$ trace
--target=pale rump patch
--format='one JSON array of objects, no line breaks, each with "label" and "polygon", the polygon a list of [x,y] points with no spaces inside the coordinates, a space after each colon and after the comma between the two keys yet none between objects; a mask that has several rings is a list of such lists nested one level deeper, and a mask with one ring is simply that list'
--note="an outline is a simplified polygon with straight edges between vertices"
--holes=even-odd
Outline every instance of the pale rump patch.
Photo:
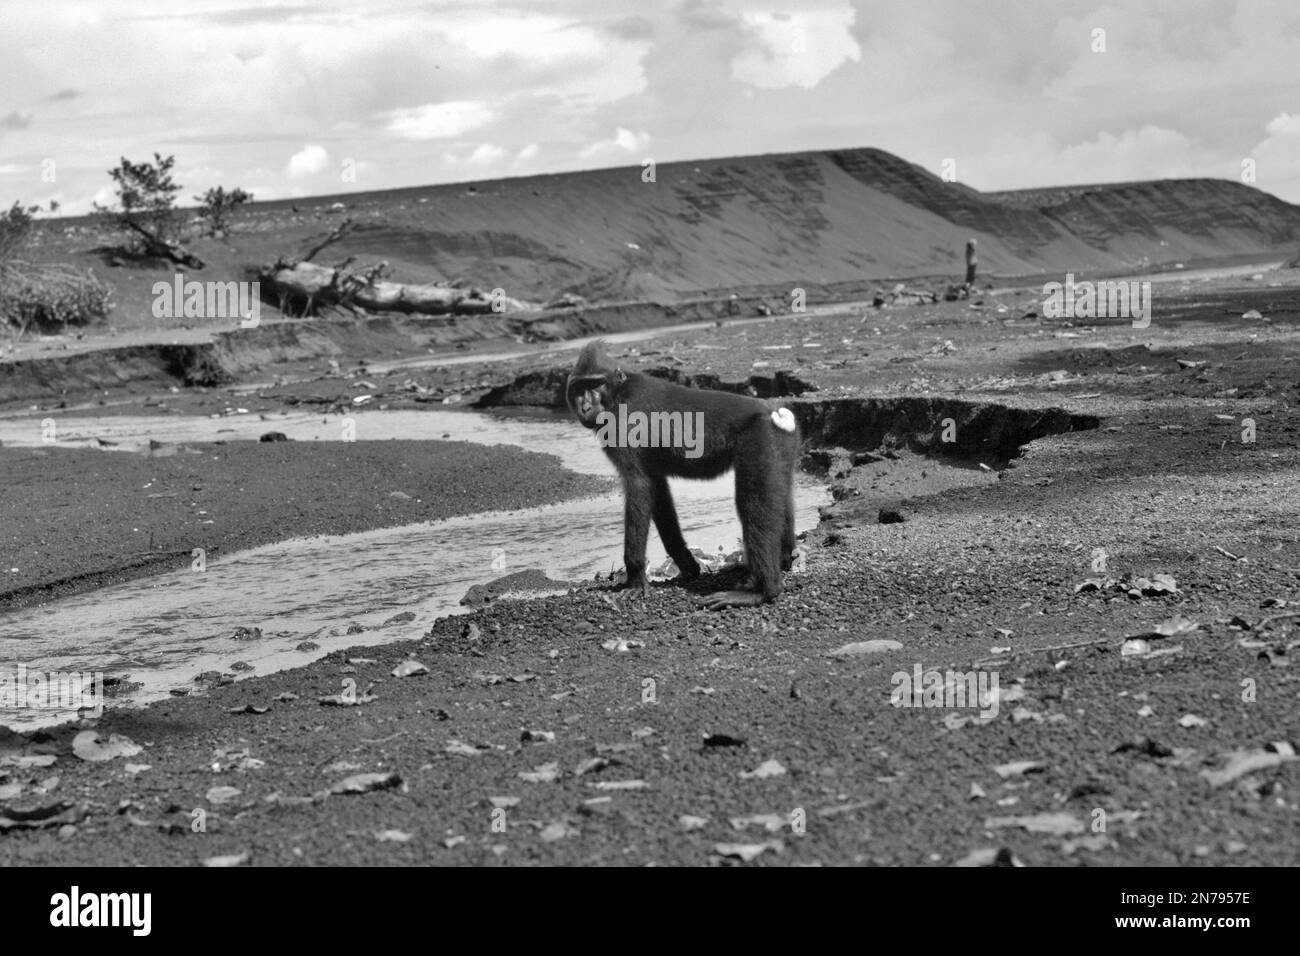
[{"label": "pale rump patch", "polygon": [[796,421],[791,411],[786,408],[781,408],[771,413],[771,421],[777,428],[788,433],[793,433],[796,428]]}]

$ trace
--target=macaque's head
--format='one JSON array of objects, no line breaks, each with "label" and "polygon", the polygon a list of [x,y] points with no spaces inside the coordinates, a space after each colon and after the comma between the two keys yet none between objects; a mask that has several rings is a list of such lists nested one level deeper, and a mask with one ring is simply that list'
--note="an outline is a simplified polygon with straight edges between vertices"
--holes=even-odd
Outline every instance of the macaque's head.
[{"label": "macaque's head", "polygon": [[585,427],[594,429],[599,424],[597,420],[602,411],[611,410],[615,404],[614,391],[626,381],[626,375],[621,369],[610,366],[603,353],[601,342],[593,342],[584,347],[566,383],[566,403],[575,416]]}]

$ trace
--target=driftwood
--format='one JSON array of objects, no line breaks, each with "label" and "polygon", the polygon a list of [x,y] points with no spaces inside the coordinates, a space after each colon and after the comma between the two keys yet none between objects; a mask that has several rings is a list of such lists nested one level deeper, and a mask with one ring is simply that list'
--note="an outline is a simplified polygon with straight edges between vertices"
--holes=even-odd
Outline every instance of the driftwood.
[{"label": "driftwood", "polygon": [[388,266],[384,261],[359,271],[350,271],[351,258],[335,267],[322,266],[307,261],[282,259],[260,271],[264,294],[279,300],[281,312],[312,316],[324,308],[362,309],[374,312],[439,315],[454,314],[485,314],[536,310],[538,306],[502,295],[495,296],[476,288],[466,290],[436,285],[414,285],[382,280]]},{"label": "driftwood", "polygon": [[139,224],[129,220],[121,220],[124,224],[142,237],[144,250],[148,255],[169,260],[181,265],[196,269],[202,269],[206,266],[203,260],[187,250],[178,243],[165,240]]}]

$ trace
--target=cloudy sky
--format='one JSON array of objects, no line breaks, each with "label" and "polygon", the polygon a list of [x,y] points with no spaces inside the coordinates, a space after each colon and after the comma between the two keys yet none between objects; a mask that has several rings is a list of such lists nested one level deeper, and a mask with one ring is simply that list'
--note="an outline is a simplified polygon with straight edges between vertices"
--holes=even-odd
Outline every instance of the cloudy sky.
[{"label": "cloudy sky", "polygon": [[881,147],[941,174],[948,159],[958,180],[979,189],[1197,176],[1238,179],[1250,159],[1258,188],[1300,204],[1300,4],[1290,0],[1131,0],[1110,4],[1069,0],[876,2],[869,0],[545,0],[517,4],[502,0],[367,0],[244,2],[237,0],[0,0],[0,204],[58,201],[72,214],[110,196],[106,170],[120,159],[174,154],[185,197],[214,185],[239,186],[271,199],[718,156],[856,146]]}]

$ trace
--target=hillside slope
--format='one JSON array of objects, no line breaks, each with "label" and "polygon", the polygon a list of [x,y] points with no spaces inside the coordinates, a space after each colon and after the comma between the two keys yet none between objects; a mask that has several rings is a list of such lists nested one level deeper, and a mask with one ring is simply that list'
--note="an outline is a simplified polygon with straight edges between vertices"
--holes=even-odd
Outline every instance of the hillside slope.
[{"label": "hillside slope", "polygon": [[[255,204],[240,215],[238,231],[228,240],[192,243],[209,264],[199,278],[240,278],[257,265],[305,249],[348,215],[359,224],[354,233],[321,255],[319,261],[387,259],[399,280],[461,281],[536,301],[573,291],[592,300],[677,299],[685,293],[789,282],[825,283],[912,275],[961,275],[964,242],[978,238],[981,275],[1129,269],[1186,260],[1250,256],[1286,258],[1300,249],[1300,208],[1236,182],[1201,179],[987,193],[956,184],[879,149],[855,149],[669,163],[657,166],[655,183],[644,183],[640,166]],[[173,273],[171,267],[108,267],[101,236],[82,219],[46,222],[40,255],[93,265],[114,284],[119,315],[147,323],[152,283]]]}]

